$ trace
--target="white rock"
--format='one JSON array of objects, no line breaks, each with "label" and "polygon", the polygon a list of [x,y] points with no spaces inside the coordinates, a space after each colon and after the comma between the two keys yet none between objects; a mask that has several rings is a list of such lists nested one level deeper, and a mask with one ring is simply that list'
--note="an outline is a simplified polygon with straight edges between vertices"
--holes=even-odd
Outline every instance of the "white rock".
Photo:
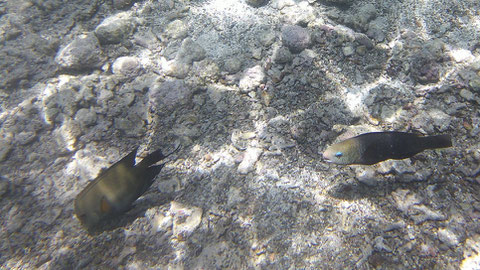
[{"label": "white rock", "polygon": [[242,161],[239,165],[238,168],[238,172],[241,174],[246,174],[249,172],[254,170],[254,166],[257,161],[262,153],[262,149],[254,147],[249,147],[245,152],[244,157]]},{"label": "white rock", "polygon": [[183,204],[173,201],[171,204],[170,211],[173,217],[173,234],[178,237],[185,237],[190,235],[200,224],[202,216],[202,209],[198,207],[187,206]]},{"label": "white rock", "polygon": [[164,215],[162,212],[154,217],[153,224],[153,226],[156,231],[156,232],[165,231],[171,229],[173,222],[172,216],[168,215]]},{"label": "white rock", "polygon": [[114,61],[112,68],[112,71],[114,74],[128,76],[133,76],[138,75],[138,74],[142,68],[142,66],[138,58],[129,56],[124,56],[126,57],[120,57]]},{"label": "white rock", "polygon": [[416,212],[421,212],[417,215],[410,215],[410,216],[415,223],[415,224],[419,224],[429,220],[436,221],[444,220],[447,218],[443,214],[437,211],[434,211],[428,208],[427,206],[423,205],[415,205],[411,208]]},{"label": "white rock", "polygon": [[266,80],[266,76],[264,70],[260,65],[258,65],[251,68],[247,69],[240,80],[239,85],[241,91],[245,93],[249,92],[253,90]]},{"label": "white rock", "polygon": [[470,61],[474,59],[474,57],[470,51],[465,49],[457,49],[459,50],[454,50],[450,51],[450,55],[454,60],[454,61],[458,63],[463,62]]},{"label": "white rock", "polygon": [[416,193],[412,193],[408,190],[404,189],[398,189],[391,193],[395,203],[395,205],[399,210],[406,214],[410,208],[417,204],[421,203],[421,199],[417,197]]},{"label": "white rock", "polygon": [[460,241],[455,233],[448,229],[442,228],[443,229],[439,229],[437,233],[437,238],[438,236],[439,240],[451,247],[454,247],[458,245]]},{"label": "white rock", "polygon": [[377,236],[374,240],[375,244],[374,245],[375,250],[380,251],[392,252],[392,249],[389,247],[384,243],[385,239],[381,236]]}]

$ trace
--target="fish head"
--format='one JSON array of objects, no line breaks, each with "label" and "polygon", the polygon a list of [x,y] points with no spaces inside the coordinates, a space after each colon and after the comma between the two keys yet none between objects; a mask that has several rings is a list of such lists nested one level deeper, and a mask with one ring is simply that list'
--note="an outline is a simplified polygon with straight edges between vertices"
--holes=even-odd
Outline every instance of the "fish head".
[{"label": "fish head", "polygon": [[77,197],[75,201],[74,206],[75,214],[79,220],[81,224],[88,228],[92,227],[95,225],[100,221],[101,217],[97,212],[99,211],[93,211],[91,210],[92,206],[90,202],[84,198],[79,198]]},{"label": "fish head", "polygon": [[361,148],[356,141],[352,139],[348,139],[339,143],[334,144],[327,148],[323,153],[323,157],[327,162],[344,165],[357,163],[361,158]]}]

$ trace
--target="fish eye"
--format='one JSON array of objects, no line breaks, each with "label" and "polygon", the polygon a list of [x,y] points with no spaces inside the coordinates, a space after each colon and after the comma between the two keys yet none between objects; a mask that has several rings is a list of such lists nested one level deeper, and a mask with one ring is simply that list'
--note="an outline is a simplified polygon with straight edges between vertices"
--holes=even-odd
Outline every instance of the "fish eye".
[{"label": "fish eye", "polygon": [[334,155],[337,157],[339,157],[343,156],[343,153],[342,152],[338,152]]}]

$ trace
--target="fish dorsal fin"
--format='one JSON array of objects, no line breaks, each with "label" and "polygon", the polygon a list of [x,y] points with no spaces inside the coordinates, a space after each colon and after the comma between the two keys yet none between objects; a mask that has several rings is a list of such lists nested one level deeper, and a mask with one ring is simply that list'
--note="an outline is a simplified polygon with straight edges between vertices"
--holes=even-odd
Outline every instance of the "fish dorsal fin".
[{"label": "fish dorsal fin", "polygon": [[128,168],[130,168],[134,167],[135,163],[136,151],[137,153],[138,148],[137,146],[134,150],[111,166],[107,168],[102,168],[97,178],[99,178],[109,171],[114,169],[116,167],[122,165]]},{"label": "fish dorsal fin", "polygon": [[420,137],[426,136],[423,134],[425,133],[418,129],[411,129],[411,133],[412,133]]},{"label": "fish dorsal fin", "polygon": [[158,162],[159,161],[164,159],[177,151],[180,147],[180,145],[178,145],[174,150],[166,155],[164,155],[160,149],[157,150],[149,154],[141,161],[137,165],[137,167],[141,167],[145,168],[150,166]]}]

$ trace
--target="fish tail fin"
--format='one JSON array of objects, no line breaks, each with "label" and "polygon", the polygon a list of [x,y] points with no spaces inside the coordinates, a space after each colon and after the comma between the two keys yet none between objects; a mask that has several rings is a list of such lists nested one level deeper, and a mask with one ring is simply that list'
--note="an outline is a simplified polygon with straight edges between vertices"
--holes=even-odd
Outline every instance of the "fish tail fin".
[{"label": "fish tail fin", "polygon": [[444,148],[452,147],[452,140],[450,135],[448,134],[442,134],[444,135],[439,135],[422,137],[422,144],[424,144],[425,149],[429,149]]},{"label": "fish tail fin", "polygon": [[157,150],[151,153],[144,158],[137,166],[142,167],[148,167],[158,162],[159,161],[164,159],[177,151],[180,147],[180,144],[179,146],[178,146],[171,152],[166,155],[164,155],[160,149]]},{"label": "fish tail fin", "polygon": [[146,156],[143,160],[139,162],[137,166],[145,168],[150,166],[165,158],[166,156],[162,153],[163,152],[159,149],[155,151]]},{"label": "fish tail fin", "polygon": [[139,196],[140,196],[153,184],[155,177],[159,174],[161,170],[164,166],[166,164],[161,164],[159,165],[148,167],[145,173],[145,178],[143,179],[146,179],[145,184],[140,191],[138,195]]}]

